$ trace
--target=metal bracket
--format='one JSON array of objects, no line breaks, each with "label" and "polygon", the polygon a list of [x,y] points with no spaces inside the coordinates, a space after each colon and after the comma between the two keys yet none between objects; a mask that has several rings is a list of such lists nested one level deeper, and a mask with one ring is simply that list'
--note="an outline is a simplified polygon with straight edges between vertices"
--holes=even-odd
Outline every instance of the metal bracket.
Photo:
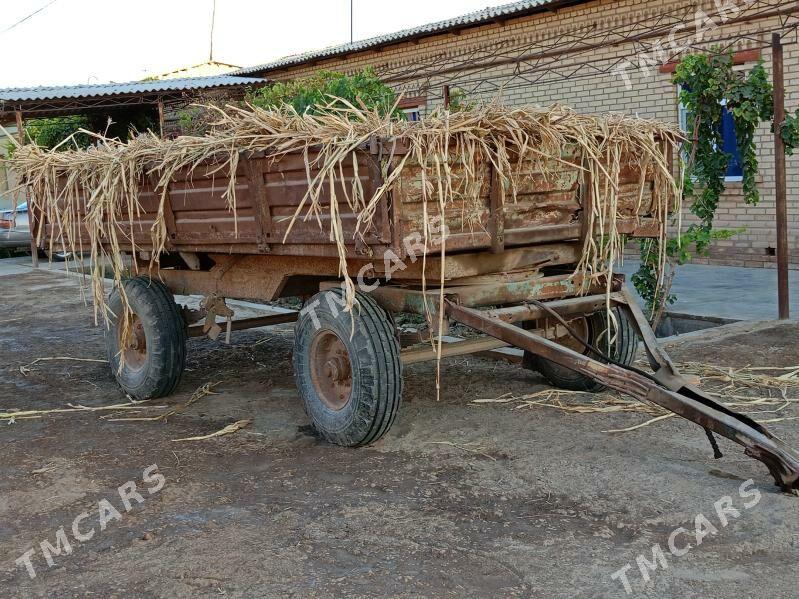
[{"label": "metal bracket", "polygon": [[222,332],[222,328],[216,322],[216,317],[221,316],[227,318],[225,343],[229,344],[230,342],[232,327],[232,319],[234,312],[231,308],[227,306],[225,299],[215,295],[211,295],[204,298],[201,303],[201,307],[205,314],[205,322],[203,326],[203,332],[212,340],[216,340]]}]

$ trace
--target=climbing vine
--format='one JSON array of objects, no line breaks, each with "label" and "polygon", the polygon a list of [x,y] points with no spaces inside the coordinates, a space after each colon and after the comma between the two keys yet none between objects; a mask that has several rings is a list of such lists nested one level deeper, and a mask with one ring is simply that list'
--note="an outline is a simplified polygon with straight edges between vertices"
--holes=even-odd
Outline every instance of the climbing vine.
[{"label": "climbing vine", "polygon": [[[758,126],[773,119],[773,88],[761,61],[746,74],[734,70],[732,53],[720,53],[715,49],[707,54],[696,54],[685,57],[676,68],[673,82],[680,86],[679,99],[687,112],[689,120],[682,158],[684,175],[683,196],[691,199],[690,211],[698,220],[677,237],[667,240],[665,249],[655,240],[640,240],[641,268],[631,279],[650,309],[653,322],[658,322],[665,305],[673,303],[676,298],[669,291],[676,267],[691,260],[693,251],[698,255],[707,255],[711,241],[729,238],[743,230],[713,229],[713,223],[721,195],[725,189],[725,178],[732,156],[723,150],[722,121],[725,109],[732,115],[741,163],[744,202],[755,206],[760,200],[757,184],[758,162],[754,137]],[[799,109],[796,114],[779,125],[789,154],[799,142]],[[667,257],[667,273],[660,272],[662,251]]]},{"label": "climbing vine", "polygon": [[792,156],[794,148],[799,147],[799,109],[797,109],[794,115],[787,115],[785,120],[782,124],[780,129],[782,139],[786,147],[786,153]]}]

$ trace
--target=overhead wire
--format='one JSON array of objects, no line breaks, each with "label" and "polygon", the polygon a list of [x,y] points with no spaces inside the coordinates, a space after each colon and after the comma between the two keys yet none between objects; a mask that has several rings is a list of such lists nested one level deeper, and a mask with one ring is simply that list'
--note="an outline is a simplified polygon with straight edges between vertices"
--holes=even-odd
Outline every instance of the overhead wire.
[{"label": "overhead wire", "polygon": [[50,0],[50,2],[24,17],[1,31],[0,30],[0,34],[6,33],[17,27],[40,13],[49,7],[53,4],[59,0]]}]

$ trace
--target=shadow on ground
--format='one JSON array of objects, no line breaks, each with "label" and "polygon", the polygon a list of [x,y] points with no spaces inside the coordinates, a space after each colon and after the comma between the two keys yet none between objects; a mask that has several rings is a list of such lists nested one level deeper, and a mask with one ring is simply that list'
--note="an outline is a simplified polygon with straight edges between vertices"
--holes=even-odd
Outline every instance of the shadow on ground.
[{"label": "shadow on ground", "polygon": [[[189,368],[175,396],[155,403],[170,408],[186,401],[203,383],[218,382],[217,395],[208,396],[166,422],[113,422],[132,414],[100,412],[58,414],[2,425],[4,453],[0,468],[0,587],[7,596],[187,597],[208,596],[451,596],[618,597],[625,592],[609,575],[658,544],[666,547],[670,532],[679,525],[692,529],[696,514],[713,515],[713,503],[726,494],[737,498],[740,482],[753,477],[763,496],[760,503],[681,558],[674,558],[644,586],[635,564],[629,577],[638,596],[722,597],[732,594],[790,597],[795,591],[795,563],[799,544],[798,499],[775,493],[765,468],[723,440],[724,460],[714,461],[701,429],[675,419],[621,436],[600,432],[645,421],[641,414],[571,415],[548,409],[514,410],[512,405],[470,403],[475,399],[543,389],[538,377],[517,367],[474,358],[454,358],[443,363],[441,399],[436,398],[434,364],[417,365],[406,369],[404,402],[393,430],[372,448],[353,450],[324,445],[312,435],[294,387],[291,366],[292,331],[285,327],[237,334],[232,347],[199,339],[190,341]],[[125,401],[103,363],[66,361],[32,362],[43,357],[104,358],[102,331],[93,327],[92,309],[81,302],[76,279],[40,272],[0,278],[1,365],[0,409],[46,409],[77,405],[96,407]],[[720,339],[707,335],[671,348],[675,358],[734,366],[799,364],[796,324]],[[60,525],[68,532],[80,513],[90,514],[80,527],[97,529],[92,539],[72,544],[72,555],[57,555],[49,568],[38,543],[54,542]],[[141,472],[154,463],[166,479],[163,488],[126,512],[116,489],[128,480],[146,490]],[[210,433],[245,417],[255,420],[251,427],[225,438],[179,444],[173,439]],[[99,530],[98,503],[107,498],[122,516]],[[791,420],[775,427],[790,442],[799,446],[799,429]],[[32,547],[35,580],[14,561]]]}]

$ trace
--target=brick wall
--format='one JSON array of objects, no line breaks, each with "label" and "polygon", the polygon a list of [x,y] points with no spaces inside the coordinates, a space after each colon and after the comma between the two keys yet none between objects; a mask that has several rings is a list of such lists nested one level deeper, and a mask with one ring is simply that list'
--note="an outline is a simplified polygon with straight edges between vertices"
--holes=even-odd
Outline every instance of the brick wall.
[{"label": "brick wall", "polygon": [[[646,72],[636,67],[626,69],[632,89],[613,69],[625,59],[636,62],[641,51],[652,52],[653,44],[660,40],[667,46],[671,25],[686,24],[673,38],[678,43],[693,32],[697,10],[703,10],[716,24],[696,47],[708,47],[715,43],[733,44],[736,50],[766,47],[771,33],[780,28],[780,17],[766,15],[785,5],[778,0],[727,0],[718,4],[733,4],[742,9],[736,16],[741,22],[722,21],[715,0],[692,2],[600,0],[583,5],[533,16],[399,44],[377,51],[365,51],[338,58],[260,74],[273,79],[283,80],[307,75],[321,68],[353,73],[369,65],[401,93],[427,98],[426,111],[441,103],[443,84],[464,88],[471,100],[489,100],[499,95],[504,102],[515,105],[564,103],[581,112],[596,113],[619,111],[676,123],[678,119],[677,92],[668,73],[662,73],[655,65]],[[758,207],[743,204],[740,183],[730,183],[717,212],[716,227],[747,229],[732,240],[715,242],[706,262],[769,268],[775,265],[774,186],[773,141],[767,126],[763,126],[757,136],[762,201]],[[789,240],[792,268],[799,268],[799,156],[788,157]],[[785,39],[786,106],[790,112],[799,104],[799,48],[795,32]],[[502,64],[502,60],[537,53],[538,58]],[[479,69],[463,69],[464,63],[483,63]],[[770,50],[761,51],[770,73]],[[616,41],[637,35],[645,37],[636,41]]]}]

